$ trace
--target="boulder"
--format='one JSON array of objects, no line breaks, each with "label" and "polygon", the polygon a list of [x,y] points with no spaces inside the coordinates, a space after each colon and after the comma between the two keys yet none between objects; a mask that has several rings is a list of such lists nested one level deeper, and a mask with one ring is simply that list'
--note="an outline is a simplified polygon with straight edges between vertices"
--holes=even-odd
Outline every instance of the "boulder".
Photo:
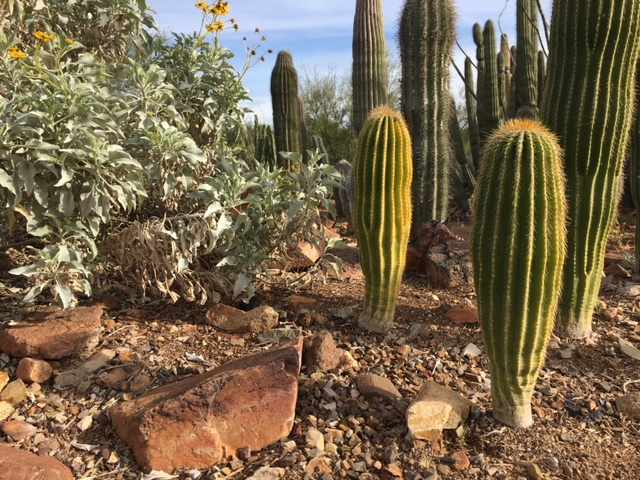
[{"label": "boulder", "polygon": [[53,376],[53,369],[50,364],[45,361],[29,358],[23,358],[19,363],[17,370],[17,376],[26,383],[37,383],[41,384],[46,382]]},{"label": "boulder", "polygon": [[361,374],[356,379],[356,384],[359,392],[366,397],[372,397],[377,396],[385,398],[389,400],[397,400],[402,398],[402,395],[389,379],[375,374]]},{"label": "boulder", "polygon": [[338,348],[334,339],[331,333],[327,331],[322,331],[305,340],[304,345],[304,363],[306,370],[310,373],[317,371],[330,371],[340,366],[342,359],[343,353],[342,349]]},{"label": "boulder", "polygon": [[0,351],[17,358],[31,357],[39,359],[56,360],[77,355],[96,346],[98,342],[101,328],[102,306],[77,308],[73,310],[34,314],[25,324],[7,328],[0,332]]},{"label": "boulder", "polygon": [[0,445],[0,480],[75,480],[71,471],[61,463],[53,458],[46,456],[39,456],[16,448]]},{"label": "boulder", "polygon": [[139,398],[113,407],[110,412],[112,423],[117,433],[132,450],[139,465],[146,471],[154,470],[172,472],[178,469],[207,469],[227,459],[242,449],[257,451],[289,435],[293,426],[298,390],[298,377],[301,364],[302,338],[269,351],[260,353],[231,362],[206,373],[175,382],[154,390]]},{"label": "boulder", "polygon": [[467,419],[472,404],[458,393],[434,382],[427,382],[407,409],[406,417],[409,431],[413,438],[428,440],[432,438],[434,431],[441,431],[447,429],[456,429]]},{"label": "boulder", "polygon": [[207,311],[206,323],[219,329],[229,333],[264,333],[269,331],[277,326],[279,318],[279,313],[269,306],[260,306],[248,312],[229,306],[222,304],[217,304]]}]

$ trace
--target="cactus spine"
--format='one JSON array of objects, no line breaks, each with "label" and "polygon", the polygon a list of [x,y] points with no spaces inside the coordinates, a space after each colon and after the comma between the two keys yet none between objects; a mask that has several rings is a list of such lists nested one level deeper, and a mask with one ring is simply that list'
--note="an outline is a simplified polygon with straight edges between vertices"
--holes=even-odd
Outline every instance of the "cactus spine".
[{"label": "cactus spine", "polygon": [[377,107],[388,104],[388,73],[386,40],[384,26],[382,0],[357,0],[354,20],[353,39],[353,51],[352,84],[353,104],[352,127],[356,134],[360,131],[369,113]]},{"label": "cactus spine", "polygon": [[565,195],[560,148],[554,135],[536,121],[519,119],[508,122],[489,139],[483,150],[482,171],[475,194],[473,238],[473,255],[475,287],[478,297],[478,307],[491,367],[494,416],[505,424],[515,427],[529,427],[532,423],[531,398],[553,328],[561,287],[563,261],[565,257]]},{"label": "cactus spine", "polygon": [[411,141],[407,127],[400,114],[387,107],[381,107],[371,113],[360,134],[354,167],[355,199],[353,218],[360,248],[360,259],[366,282],[366,296],[364,310],[358,322],[362,327],[375,332],[386,332],[393,324],[398,293],[404,271],[406,254],[411,227],[412,207],[411,203],[412,165]]},{"label": "cactus spine", "polygon": [[293,152],[302,154],[304,149],[302,108],[299,97],[298,75],[293,63],[293,59],[290,53],[283,51],[278,54],[271,78],[271,93],[272,99],[274,132],[277,152]]},{"label": "cactus spine", "polygon": [[455,12],[451,0],[407,0],[403,10],[399,32],[402,66],[402,109],[410,130],[413,142],[414,182],[413,186],[414,226],[433,220],[444,221],[448,215],[450,169],[452,156],[448,132],[450,107],[449,92],[449,72],[450,58],[455,39]]},{"label": "cactus spine", "polygon": [[579,338],[590,335],[592,328],[592,313],[597,300],[602,276],[607,237],[616,211],[621,189],[620,177],[632,126],[636,71],[640,45],[640,0],[554,0],[553,7],[550,54],[544,103],[544,121],[559,137],[565,152],[569,214],[568,239],[569,250],[564,273],[564,289],[559,311],[559,318],[564,330],[570,337]]},{"label": "cactus spine", "polygon": [[471,59],[467,57],[465,60],[465,94],[470,144],[472,157],[474,165],[478,166],[480,162],[480,135],[478,123],[478,118],[475,81],[474,80],[474,68]]},{"label": "cactus spine", "polygon": [[517,56],[517,64],[516,83],[517,99],[516,112],[518,117],[537,118],[539,114],[538,105],[538,62],[537,58],[539,47],[538,33],[537,29],[538,19],[537,0],[517,0]]}]

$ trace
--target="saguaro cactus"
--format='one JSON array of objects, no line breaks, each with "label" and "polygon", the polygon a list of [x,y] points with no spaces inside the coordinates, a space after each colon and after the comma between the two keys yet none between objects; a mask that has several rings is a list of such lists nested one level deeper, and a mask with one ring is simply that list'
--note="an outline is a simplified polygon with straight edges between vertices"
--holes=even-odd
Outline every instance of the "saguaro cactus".
[{"label": "saguaro cactus", "polygon": [[360,131],[369,113],[377,107],[388,104],[388,69],[387,52],[383,13],[382,0],[357,0],[354,20],[353,37],[353,51],[352,84],[353,104],[352,127],[356,134]]},{"label": "saguaro cactus", "polygon": [[514,107],[512,103],[513,94],[512,89],[512,83],[513,81],[511,68],[512,64],[511,57],[511,52],[508,35],[506,34],[501,34],[500,52],[498,55],[498,67],[500,91],[500,101],[502,113],[505,118],[512,118],[514,113]]},{"label": "saguaro cactus", "polygon": [[259,123],[257,116],[254,123],[254,143],[255,157],[258,162],[275,167],[277,160],[277,153],[273,131],[271,126]]},{"label": "saguaro cactus", "polygon": [[465,60],[465,95],[471,153],[474,165],[478,166],[480,162],[480,135],[478,123],[477,98],[474,76],[474,68],[471,59],[467,57]]},{"label": "saguaro cactus", "polygon": [[494,416],[505,424],[515,427],[529,427],[532,423],[531,398],[553,328],[561,287],[562,267],[565,256],[565,193],[560,150],[555,137],[538,122],[525,119],[509,121],[489,139],[483,150],[482,170],[475,193],[473,240],[474,277],[480,318],[490,362]]},{"label": "saguaro cactus", "polygon": [[568,239],[569,250],[564,272],[563,296],[560,304],[559,317],[564,330],[570,337],[579,338],[590,335],[592,328],[592,313],[599,294],[607,239],[620,196],[620,177],[629,140],[634,110],[636,70],[640,48],[640,0],[554,0],[553,5],[550,52],[544,100],[544,122],[558,135],[565,152],[569,214]]},{"label": "saguaro cactus", "polygon": [[374,332],[386,332],[393,324],[398,293],[405,266],[405,260],[411,226],[412,207],[411,202],[412,162],[411,141],[407,127],[401,115],[386,107],[380,107],[371,113],[360,134],[354,167],[355,199],[353,218],[360,248],[360,259],[366,282],[366,296],[364,308],[359,320],[361,326]]},{"label": "saguaro cactus", "polygon": [[[636,211],[635,253],[635,264],[636,272],[640,272],[640,108],[637,108],[634,127],[632,133],[632,141],[630,155],[630,163],[631,163],[629,183],[634,206]],[[637,83],[640,92],[640,75]]]},{"label": "saguaro cactus", "polygon": [[399,32],[402,66],[402,109],[410,130],[413,142],[414,183],[413,188],[414,226],[433,220],[445,221],[448,215],[450,170],[452,156],[448,132],[450,103],[449,94],[449,69],[451,53],[455,40],[455,11],[451,0],[407,0],[402,15]]},{"label": "saguaro cactus", "polygon": [[289,52],[283,51],[278,54],[271,78],[271,95],[272,99],[274,132],[277,152],[294,152],[302,154],[304,150],[303,127],[303,116],[299,96],[298,75],[293,63],[293,58]]},{"label": "saguaro cactus", "polygon": [[499,127],[504,117],[501,107],[497,57],[497,52],[495,26],[491,20],[486,22],[483,34],[483,48],[485,56],[484,67],[484,78],[483,85],[478,87],[480,94],[479,102],[482,103],[483,120],[480,124],[480,135],[483,142],[493,131]]},{"label": "saguaro cactus", "polygon": [[517,63],[516,84],[517,98],[516,113],[519,117],[532,118],[537,118],[539,113],[538,106],[538,56],[539,44],[537,27],[538,21],[538,7],[537,0],[517,0],[517,7]]},{"label": "saguaro cactus", "polygon": [[538,82],[537,86],[538,96],[538,104],[541,109],[543,105],[544,94],[546,79],[546,57],[544,51],[538,51]]}]

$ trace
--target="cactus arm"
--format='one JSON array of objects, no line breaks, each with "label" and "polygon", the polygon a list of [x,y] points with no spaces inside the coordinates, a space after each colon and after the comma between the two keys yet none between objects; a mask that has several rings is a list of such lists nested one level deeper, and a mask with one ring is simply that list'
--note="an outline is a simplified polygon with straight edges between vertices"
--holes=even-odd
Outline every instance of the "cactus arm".
[{"label": "cactus arm", "polygon": [[498,128],[504,119],[503,113],[501,107],[497,60],[497,52],[495,27],[492,21],[487,21],[483,34],[484,39],[483,42],[485,55],[484,70],[484,83],[482,99],[484,105],[482,109],[485,117],[485,123],[480,125],[481,133],[481,137],[485,139]]},{"label": "cactus arm", "polygon": [[537,118],[539,114],[538,107],[538,62],[537,58],[539,47],[539,41],[537,28],[538,24],[538,13],[537,0],[517,0],[517,21],[518,69],[516,77],[517,87],[517,116],[528,118]]}]

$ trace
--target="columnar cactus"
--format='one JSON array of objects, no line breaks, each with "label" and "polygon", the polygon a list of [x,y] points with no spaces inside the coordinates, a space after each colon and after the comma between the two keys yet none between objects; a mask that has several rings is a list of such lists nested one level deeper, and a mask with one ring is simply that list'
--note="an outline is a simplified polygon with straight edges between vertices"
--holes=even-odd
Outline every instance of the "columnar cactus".
[{"label": "columnar cactus", "polygon": [[485,25],[483,33],[483,48],[485,56],[484,69],[484,79],[482,87],[478,87],[479,92],[481,92],[479,100],[483,105],[481,109],[484,117],[484,121],[480,123],[480,130],[481,138],[484,142],[493,131],[499,127],[504,117],[501,107],[497,60],[496,34],[494,23],[490,19]]},{"label": "columnar cactus", "polygon": [[544,93],[546,80],[546,57],[544,51],[538,51],[538,82],[537,86],[538,96],[538,104],[540,109],[542,108],[543,104]]},{"label": "columnar cactus", "polygon": [[411,202],[412,166],[412,154],[410,135],[402,116],[387,107],[380,107],[371,113],[360,134],[354,166],[355,196],[353,219],[360,249],[360,259],[366,282],[366,296],[364,309],[358,321],[362,327],[375,332],[386,332],[393,324],[398,293],[404,271],[407,248],[411,228],[412,206]]},{"label": "columnar cactus", "polygon": [[[632,139],[630,157],[630,163],[631,165],[629,179],[630,188],[634,206],[636,210],[635,256],[635,264],[636,272],[640,272],[640,108],[637,108],[634,127],[632,131]],[[640,74],[637,82],[638,88],[640,92]]]},{"label": "columnar cactus", "polygon": [[480,161],[480,135],[478,123],[477,98],[474,76],[474,69],[472,60],[467,57],[465,60],[465,93],[466,105],[471,153],[474,165],[478,166]]},{"label": "columnar cactus", "polygon": [[527,427],[532,424],[531,399],[553,327],[560,293],[566,240],[565,219],[566,214],[564,180],[561,162],[561,150],[554,135],[535,120],[517,119],[508,122],[491,136],[483,150],[482,169],[474,199],[473,253],[474,277],[479,313],[490,363],[494,416],[503,423],[515,427]]},{"label": "columnar cactus", "polygon": [[476,46],[476,57],[477,79],[476,95],[477,107],[477,119],[479,127],[480,145],[484,140],[484,132],[487,121],[487,114],[485,111],[486,98],[485,81],[485,59],[486,55],[485,51],[483,29],[479,23],[475,23],[473,26],[473,39]]},{"label": "columnar cactus", "polygon": [[537,118],[539,113],[538,108],[538,57],[539,43],[537,27],[538,21],[538,7],[537,0],[517,0],[517,56],[517,63],[516,84],[517,98],[516,113],[518,117]]},{"label": "columnar cactus", "polygon": [[500,52],[498,55],[498,69],[499,77],[500,101],[502,113],[505,118],[509,118],[513,116],[514,110],[512,103],[513,94],[512,89],[512,81],[513,81],[511,68],[512,64],[511,57],[511,52],[508,35],[502,33],[501,38]]},{"label": "columnar cactus", "polygon": [[402,66],[402,109],[410,130],[413,142],[414,182],[413,186],[414,226],[433,220],[444,221],[448,216],[451,151],[448,128],[449,122],[449,70],[451,54],[455,40],[455,11],[451,0],[407,0],[402,15],[399,32]]},{"label": "columnar cactus", "polygon": [[632,127],[635,97],[636,68],[640,51],[640,0],[554,0],[553,5],[550,52],[544,100],[544,117],[546,125],[558,134],[565,153],[569,215],[568,236],[569,249],[564,274],[563,294],[559,310],[559,318],[566,334],[574,339],[589,336],[592,330],[592,313],[598,298],[602,275],[607,239],[621,193],[620,177]]},{"label": "columnar cactus", "polygon": [[254,141],[255,157],[258,162],[266,165],[275,166],[277,161],[277,153],[274,135],[271,126],[259,123],[257,116],[254,125]]},{"label": "columnar cactus", "polygon": [[382,0],[357,0],[354,20],[353,37],[353,53],[352,84],[353,104],[352,127],[356,134],[360,131],[370,111],[388,103],[388,66],[386,41],[383,15]]},{"label": "columnar cactus", "polygon": [[299,96],[298,75],[293,63],[293,58],[289,52],[283,51],[278,54],[271,78],[271,95],[272,99],[274,132],[277,152],[293,152],[302,154],[304,150],[303,127],[303,116]]}]

